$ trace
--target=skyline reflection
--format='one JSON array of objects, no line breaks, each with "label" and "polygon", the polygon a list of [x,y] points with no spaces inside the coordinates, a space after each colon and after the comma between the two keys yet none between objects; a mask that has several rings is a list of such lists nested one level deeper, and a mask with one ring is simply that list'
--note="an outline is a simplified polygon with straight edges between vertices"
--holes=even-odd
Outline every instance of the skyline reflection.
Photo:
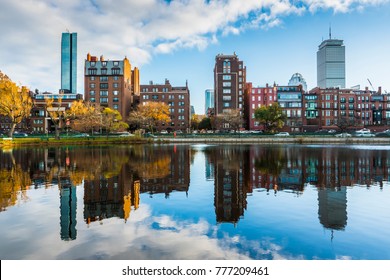
[{"label": "skyline reflection", "polygon": [[[146,194],[151,197],[162,194],[167,200],[173,192],[184,192],[187,196],[191,196],[190,180],[195,153],[203,153],[205,160],[204,181],[214,181],[214,197],[209,197],[213,202],[216,222],[236,225],[246,214],[248,207],[248,198],[256,190],[263,190],[276,196],[281,192],[290,193],[297,197],[301,196],[309,186],[317,188],[318,221],[326,229],[342,231],[347,227],[348,214],[347,209],[347,197],[348,187],[364,186],[369,189],[376,181],[383,189],[383,182],[387,182],[390,168],[390,152],[387,147],[363,148],[336,146],[271,146],[249,145],[207,146],[200,150],[196,150],[190,145],[163,145],[151,146],[87,147],[23,148],[0,152],[0,194],[1,208],[0,213],[22,202],[28,202],[27,190],[58,187],[59,193],[59,231],[61,240],[75,240],[77,236],[77,211],[82,211],[84,223],[88,225],[92,223],[115,217],[121,219],[125,222],[131,218],[131,213],[142,206],[142,195]],[[83,187],[83,209],[77,209],[76,188]]]}]

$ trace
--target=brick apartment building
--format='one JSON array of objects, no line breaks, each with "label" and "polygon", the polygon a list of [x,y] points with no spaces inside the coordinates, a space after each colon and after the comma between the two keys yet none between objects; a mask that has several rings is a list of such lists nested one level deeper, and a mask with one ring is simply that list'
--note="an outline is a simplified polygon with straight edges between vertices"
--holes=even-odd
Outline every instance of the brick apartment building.
[{"label": "brick apartment building", "polygon": [[175,87],[170,84],[169,80],[166,79],[164,84],[155,84],[151,81],[148,85],[140,85],[141,90],[140,97],[140,104],[145,104],[148,102],[163,102],[169,105],[169,107],[171,122],[169,123],[162,123],[157,126],[157,131],[166,130],[169,132],[180,130],[185,133],[190,127],[190,93],[187,82],[185,86],[179,86]]},{"label": "brick apartment building", "polygon": [[119,111],[124,119],[128,116],[131,109],[134,105],[136,96],[139,96],[140,90],[140,82],[139,71],[137,67],[131,68],[131,65],[129,61],[126,57],[122,60],[105,60],[102,55],[99,60],[96,56],[88,54],[85,63],[84,82],[85,92],[84,90],[85,100],[103,107],[108,107]]},{"label": "brick apartment building", "polygon": [[[46,107],[46,99],[54,99],[54,103],[53,106],[59,107],[58,110],[65,111],[70,108],[71,104],[75,101],[83,99],[81,94],[66,93],[66,94],[61,92],[57,94],[47,92],[43,92],[45,93],[32,94],[33,103],[33,107],[31,111],[30,117],[27,121],[28,125],[28,130],[33,133],[41,134],[53,132],[56,130],[47,112]],[[67,124],[65,123],[60,123],[60,128],[65,128]],[[61,98],[61,103],[58,102]]]},{"label": "brick apartment building", "polygon": [[[215,59],[214,76],[214,85],[215,99],[214,114],[217,116],[233,110],[241,110],[242,117],[244,117],[244,92],[246,84],[246,68],[243,62],[239,60],[238,56],[234,53],[233,55],[228,55],[218,54]],[[229,129],[229,124],[227,123],[222,123],[220,128]]]},{"label": "brick apartment building", "polygon": [[246,83],[245,106],[244,106],[247,118],[246,121],[248,130],[263,130],[264,128],[255,118],[255,111],[256,109],[264,106],[268,106],[277,101],[277,94],[276,87],[267,85],[267,83],[265,87],[253,87],[251,82]]}]

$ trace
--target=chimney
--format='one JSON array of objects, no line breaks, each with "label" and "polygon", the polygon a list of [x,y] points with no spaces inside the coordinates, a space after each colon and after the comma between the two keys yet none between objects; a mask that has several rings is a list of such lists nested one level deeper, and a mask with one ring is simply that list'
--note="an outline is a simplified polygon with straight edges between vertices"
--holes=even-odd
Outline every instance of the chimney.
[{"label": "chimney", "polygon": [[381,94],[382,92],[381,86],[379,86],[378,89],[378,94]]},{"label": "chimney", "polygon": [[104,61],[104,58],[102,54],[100,57],[100,61]]},{"label": "chimney", "polygon": [[87,55],[87,61],[91,61],[91,56],[89,52]]}]

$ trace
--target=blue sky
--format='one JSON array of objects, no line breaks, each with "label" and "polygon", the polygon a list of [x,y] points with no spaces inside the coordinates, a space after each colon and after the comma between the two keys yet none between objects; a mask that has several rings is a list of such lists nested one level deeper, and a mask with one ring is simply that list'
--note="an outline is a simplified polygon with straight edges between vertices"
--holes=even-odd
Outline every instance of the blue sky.
[{"label": "blue sky", "polygon": [[316,86],[316,52],[322,39],[328,37],[329,23],[332,27],[332,37],[344,40],[346,48],[346,72],[347,86],[369,86],[368,78],[376,89],[379,85],[390,93],[390,0],[308,0],[298,1],[276,0],[221,0],[217,1],[187,0],[175,1],[145,0],[141,1],[131,0],[92,0],[88,1],[72,0],[26,0],[20,1],[2,0],[2,11],[0,15],[0,31],[3,36],[0,45],[0,69],[15,81],[34,89],[57,92],[60,86],[60,47],[61,33],[67,30],[78,33],[78,90],[83,93],[83,83],[84,61],[88,52],[97,56],[104,55],[106,59],[117,60],[127,56],[133,65],[140,68],[141,83],[145,84],[152,80],[156,83],[163,83],[166,78],[170,80],[173,86],[183,86],[187,79],[191,93],[191,102],[197,113],[204,113],[204,90],[213,87],[213,69],[215,57],[218,53],[231,54],[235,52],[247,67],[247,81],[260,86],[275,82],[280,85],[287,84],[293,73],[300,72],[306,80],[309,89]]}]

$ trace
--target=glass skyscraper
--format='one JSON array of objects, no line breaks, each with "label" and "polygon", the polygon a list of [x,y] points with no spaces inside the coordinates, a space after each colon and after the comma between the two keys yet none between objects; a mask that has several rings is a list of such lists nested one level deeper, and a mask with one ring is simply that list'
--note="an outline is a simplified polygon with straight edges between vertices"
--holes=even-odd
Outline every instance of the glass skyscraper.
[{"label": "glass skyscraper", "polygon": [[77,33],[72,33],[66,32],[68,33],[62,33],[61,48],[61,90],[70,93],[77,93]]},{"label": "glass skyscraper", "polygon": [[331,87],[345,88],[345,79],[346,75],[345,64],[345,47],[343,44],[343,40],[333,39],[329,39],[324,41],[319,45],[319,49],[317,52],[317,86],[321,88],[333,88]]},{"label": "glass skyscraper", "polygon": [[214,90],[210,89],[206,89],[208,90],[205,90],[205,114],[207,115],[209,107],[210,108],[214,108]]}]

